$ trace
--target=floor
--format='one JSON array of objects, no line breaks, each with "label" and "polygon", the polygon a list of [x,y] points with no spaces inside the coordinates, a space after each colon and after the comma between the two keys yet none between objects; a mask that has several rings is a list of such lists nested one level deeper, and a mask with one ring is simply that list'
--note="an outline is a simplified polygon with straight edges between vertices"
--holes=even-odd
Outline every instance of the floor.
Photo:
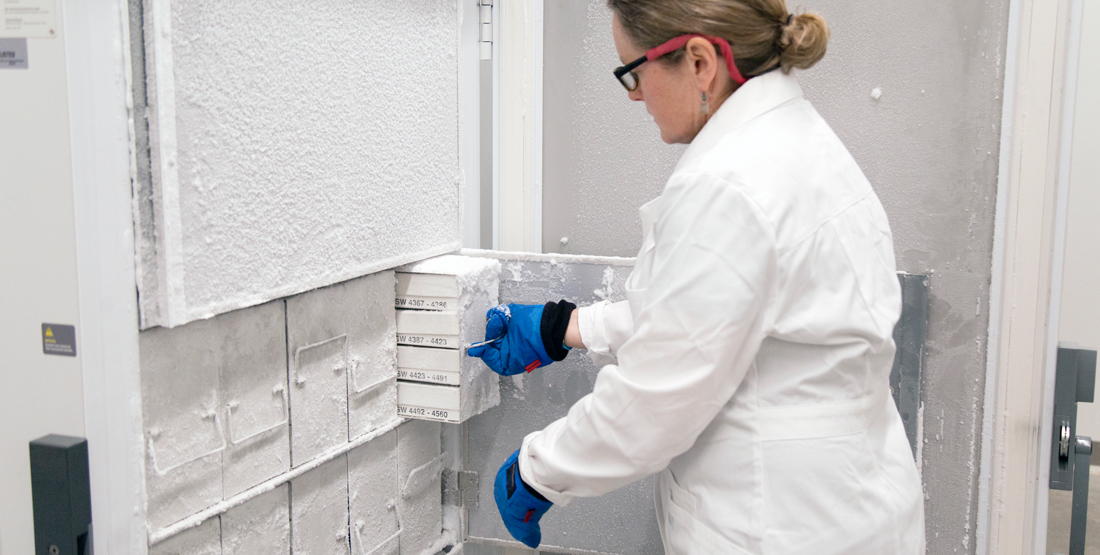
[{"label": "floor", "polygon": [[[1047,554],[1068,554],[1072,492],[1051,490],[1049,498],[1049,509],[1047,543]],[[1088,517],[1085,555],[1100,555],[1100,466],[1096,466],[1094,460],[1094,465],[1090,467]]]}]

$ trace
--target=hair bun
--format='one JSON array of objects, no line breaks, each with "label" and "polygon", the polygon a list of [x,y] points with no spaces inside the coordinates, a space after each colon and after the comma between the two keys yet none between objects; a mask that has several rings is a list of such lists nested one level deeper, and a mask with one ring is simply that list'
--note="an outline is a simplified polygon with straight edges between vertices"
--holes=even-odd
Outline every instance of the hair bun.
[{"label": "hair bun", "polygon": [[816,14],[808,13],[801,13],[788,18],[787,24],[783,26],[778,44],[780,52],[780,65],[785,72],[789,72],[792,68],[807,69],[813,66],[822,59],[826,52],[830,33],[827,25],[822,17]]}]

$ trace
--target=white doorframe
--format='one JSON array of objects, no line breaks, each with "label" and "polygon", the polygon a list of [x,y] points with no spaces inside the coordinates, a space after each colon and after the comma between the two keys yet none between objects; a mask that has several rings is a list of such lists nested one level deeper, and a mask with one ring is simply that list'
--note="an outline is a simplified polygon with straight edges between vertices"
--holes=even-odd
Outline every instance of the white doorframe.
[{"label": "white doorframe", "polygon": [[95,552],[103,554],[146,554],[147,546],[144,512],[142,424],[138,348],[138,315],[136,294],[132,213],[129,91],[127,3],[120,0],[85,1],[65,0],[61,2],[67,37],[66,52],[71,136],[77,258],[86,433],[88,441]]},{"label": "white doorframe", "polygon": [[1045,374],[1042,419],[1040,427],[1040,461],[1036,511],[1034,525],[1036,530],[1033,554],[1046,555],[1049,510],[1048,479],[1050,470],[1051,444],[1050,436],[1053,432],[1053,412],[1057,351],[1060,335],[1061,306],[1067,225],[1068,221],[1068,203],[1076,102],[1077,78],[1080,55],[1082,20],[1084,0],[1070,0],[1066,25],[1066,45],[1063,86],[1061,91],[1062,101],[1060,132],[1056,139],[1057,163],[1055,221],[1053,232],[1053,254],[1049,309],[1045,350]]},{"label": "white doorframe", "polygon": [[542,106],[544,1],[540,0],[496,0],[500,24],[494,26],[499,32],[499,40],[494,43],[494,53],[497,90],[496,176],[494,181],[497,200],[495,204],[496,238],[494,249],[542,253]]},{"label": "white doorframe", "polygon": [[481,248],[481,206],[480,129],[481,121],[479,97],[480,93],[480,9],[478,0],[465,0],[459,3],[458,88],[459,134],[459,157],[462,184],[459,197],[462,244],[464,248]]},{"label": "white doorframe", "polygon": [[1066,217],[1066,181],[1069,141],[1065,130],[1067,111],[1072,118],[1073,98],[1067,86],[1074,79],[1079,32],[1081,0],[1012,0],[1010,7],[999,176],[990,303],[990,319],[979,494],[977,553],[1017,554],[1045,552],[1054,354],[1057,341],[1057,320]]}]

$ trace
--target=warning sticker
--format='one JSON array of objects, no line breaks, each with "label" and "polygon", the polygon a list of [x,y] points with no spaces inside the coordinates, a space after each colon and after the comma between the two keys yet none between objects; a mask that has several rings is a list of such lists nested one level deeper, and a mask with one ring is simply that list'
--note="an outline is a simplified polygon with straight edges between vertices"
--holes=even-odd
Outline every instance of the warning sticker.
[{"label": "warning sticker", "polygon": [[71,325],[55,324],[42,323],[42,330],[43,353],[49,355],[71,356],[76,357],[75,326]]}]

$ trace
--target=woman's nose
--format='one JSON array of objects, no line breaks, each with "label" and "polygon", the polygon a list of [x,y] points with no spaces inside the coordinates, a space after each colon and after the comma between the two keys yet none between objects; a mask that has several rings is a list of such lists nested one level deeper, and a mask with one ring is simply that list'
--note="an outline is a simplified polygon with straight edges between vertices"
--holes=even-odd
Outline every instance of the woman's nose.
[{"label": "woman's nose", "polygon": [[640,87],[639,87],[634,90],[628,92],[628,98],[633,101],[639,101],[643,100],[642,93]]}]

